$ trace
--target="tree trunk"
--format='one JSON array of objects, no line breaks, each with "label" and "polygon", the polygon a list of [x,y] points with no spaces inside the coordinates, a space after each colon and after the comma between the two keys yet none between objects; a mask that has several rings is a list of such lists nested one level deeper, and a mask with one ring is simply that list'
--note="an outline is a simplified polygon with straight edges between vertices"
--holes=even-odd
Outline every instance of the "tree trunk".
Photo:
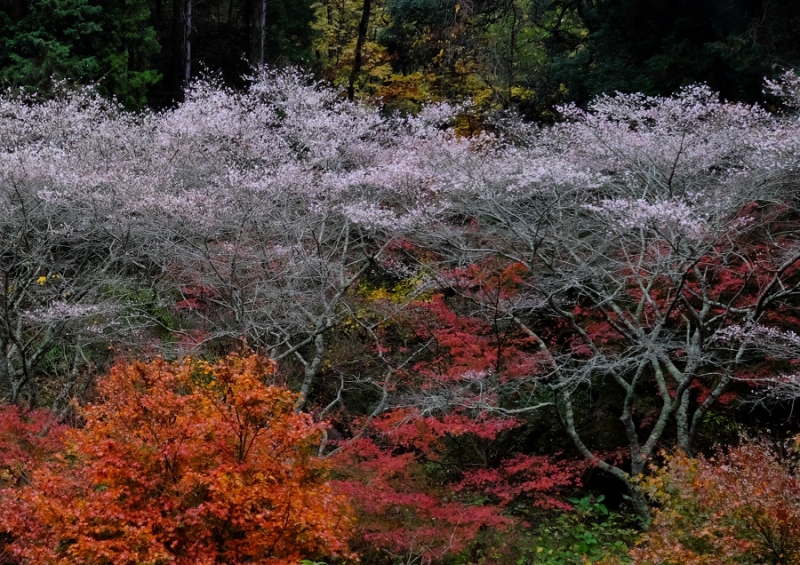
[{"label": "tree trunk", "polygon": [[260,15],[260,44],[258,61],[260,66],[263,66],[265,62],[266,36],[266,22],[267,0],[261,0]]},{"label": "tree trunk", "polygon": [[646,531],[650,527],[652,520],[646,496],[641,487],[634,482],[634,478],[631,474],[616,466],[597,458],[587,447],[583,442],[576,428],[572,403],[569,391],[563,389],[557,392],[562,412],[561,417],[565,430],[582,456],[592,463],[599,469],[612,475],[623,483],[627,492],[626,498],[630,503],[634,512],[638,516],[641,529]]},{"label": "tree trunk", "polygon": [[186,0],[185,6],[184,47],[184,62],[183,85],[184,89],[187,89],[189,85],[191,77],[191,52],[192,30],[192,0]]},{"label": "tree trunk", "polygon": [[244,39],[246,40],[243,44],[244,52],[250,55],[255,54],[256,47],[254,43],[254,39],[252,34],[253,20],[253,12],[254,10],[252,0],[244,0],[242,11],[242,22],[244,33]]},{"label": "tree trunk", "polygon": [[626,483],[627,494],[625,497],[631,505],[632,509],[639,519],[639,525],[644,532],[649,529],[652,523],[652,516],[651,516],[648,502],[645,493],[640,486],[633,483],[629,477]]},{"label": "tree trunk", "polygon": [[172,28],[170,36],[170,70],[171,74],[170,86],[176,92],[182,90],[183,61],[182,28],[183,13],[182,0],[173,0],[172,11]]},{"label": "tree trunk", "polygon": [[362,53],[363,45],[366,39],[368,25],[371,9],[371,0],[364,0],[361,18],[359,23],[357,41],[355,49],[353,64],[348,82],[347,97],[351,102],[354,98],[355,82],[362,65]]},{"label": "tree trunk", "polygon": [[7,355],[8,343],[4,340],[0,340],[0,362],[0,401],[5,400],[10,400],[13,388],[10,363]]}]

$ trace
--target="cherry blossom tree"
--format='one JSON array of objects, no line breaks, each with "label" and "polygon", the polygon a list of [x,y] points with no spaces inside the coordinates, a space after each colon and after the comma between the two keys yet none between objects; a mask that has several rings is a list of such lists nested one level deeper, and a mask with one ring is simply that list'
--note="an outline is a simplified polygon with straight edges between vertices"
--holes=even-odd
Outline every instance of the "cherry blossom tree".
[{"label": "cherry blossom tree", "polygon": [[[473,368],[462,365],[463,379],[451,379],[448,394],[421,393],[420,403],[450,398],[454,409],[463,409],[465,389],[481,390],[481,405],[472,400],[473,413],[522,414],[554,405],[576,449],[603,470],[622,480],[643,523],[650,521],[644,494],[633,482],[670,432],[688,453],[706,414],[736,378],[755,368],[767,371],[766,352],[735,336],[735,328],[770,327],[776,332],[795,325],[800,254],[790,177],[797,165],[789,138],[795,121],[771,116],[756,107],[720,102],[709,89],[698,85],[669,98],[618,95],[599,98],[589,109],[562,108],[566,121],[549,129],[514,125],[509,137],[485,135],[465,140],[436,129],[416,136],[416,180],[404,203],[406,209],[429,198],[425,220],[411,230],[393,229],[430,253],[416,266],[432,274],[440,288],[459,298],[462,315],[480,316],[500,335],[526,334],[528,355],[510,359],[517,367],[486,367],[477,387]],[[596,386],[619,388],[616,414],[627,442],[629,468],[597,458],[590,442],[591,424],[576,418],[574,408]],[[515,273],[513,285],[499,284],[486,275],[489,263]],[[388,181],[379,188],[380,199],[398,196]],[[519,389],[523,382],[527,395],[501,393]],[[508,374],[516,374],[509,390]]]},{"label": "cherry blossom tree", "polygon": [[[241,339],[281,360],[296,360],[303,369],[300,403],[305,402],[326,355],[326,336],[348,312],[343,306],[347,293],[379,256],[385,241],[371,237],[345,213],[361,176],[352,172],[365,165],[380,148],[380,140],[385,134],[381,119],[372,110],[338,101],[331,91],[303,86],[297,75],[263,74],[245,95],[222,90],[209,83],[198,83],[186,102],[162,123],[165,146],[177,149],[191,168],[180,173],[192,175],[180,197],[194,199],[193,203],[171,211],[164,223],[167,229],[158,254],[164,272],[181,299],[176,303],[183,312],[198,345],[226,345]],[[164,216],[150,216],[155,223]]]},{"label": "cherry blossom tree", "polygon": [[[793,201],[783,176],[796,165],[774,141],[784,128],[757,108],[718,102],[708,89],[695,86],[669,99],[619,95],[600,98],[587,110],[563,108],[567,122],[548,130],[527,132],[527,147],[510,150],[528,154],[528,170],[543,160],[537,177],[501,181],[496,174],[479,177],[474,190],[454,190],[453,209],[470,222],[436,229],[431,238],[445,233],[455,265],[495,256],[526,268],[522,290],[511,297],[484,305],[485,315],[525,330],[546,361],[530,373],[552,395],[559,415],[577,450],[601,468],[624,481],[638,514],[648,522],[647,505],[632,479],[641,474],[670,425],[674,425],[678,446],[689,453],[704,416],[742,370],[765,357],[764,349],[751,356],[745,341],[733,339],[731,329],[767,326],[775,330],[794,325],[800,260]],[[619,388],[621,399],[616,413],[627,437],[630,471],[596,457],[588,442],[592,433],[575,417],[573,405],[594,385],[604,380]],[[482,154],[458,167],[473,179]],[[649,426],[636,416],[655,403],[660,403]],[[478,302],[482,294],[469,292],[468,297]]]},{"label": "cherry blossom tree", "polygon": [[43,103],[8,93],[0,101],[2,140],[0,148],[0,204],[4,211],[0,220],[0,311],[0,389],[4,398],[16,403],[26,397],[33,405],[39,392],[58,404],[69,398],[81,380],[83,367],[94,357],[94,362],[101,362],[101,351],[89,352],[137,326],[133,312],[121,317],[132,293],[140,292],[141,283],[150,277],[135,247],[135,222],[117,215],[121,200],[112,187],[122,172],[108,168],[112,158],[135,159],[137,134],[131,117],[120,113],[118,107],[87,92],[74,92]]}]

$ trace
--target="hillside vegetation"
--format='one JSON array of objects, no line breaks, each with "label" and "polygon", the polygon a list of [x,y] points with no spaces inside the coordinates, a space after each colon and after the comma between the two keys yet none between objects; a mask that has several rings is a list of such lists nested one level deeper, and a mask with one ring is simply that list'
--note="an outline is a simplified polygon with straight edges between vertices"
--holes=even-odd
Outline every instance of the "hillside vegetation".
[{"label": "hillside vegetation", "polygon": [[[208,80],[197,80],[174,109],[132,114],[89,90],[66,89],[45,100],[9,91],[0,100],[0,391],[6,404],[0,423],[0,474],[4,513],[0,560],[11,563],[200,563],[290,563],[302,557],[336,562],[360,555],[363,563],[573,563],[603,559],[651,563],[798,563],[793,450],[749,441],[713,458],[690,459],[717,443],[733,443],[739,423],[756,433],[780,424],[752,406],[786,407],[798,397],[800,246],[797,178],[800,165],[799,80],[792,73],[767,86],[788,109],[773,115],[756,106],[723,102],[706,86],[689,86],[670,97],[598,96],[586,109],[563,105],[557,125],[539,127],[509,115],[466,135],[471,107],[432,103],[413,116],[391,115],[345,99],[299,72],[261,70],[238,92]],[[653,530],[628,557],[628,544],[652,522],[649,495],[660,504]],[[739,502],[717,508],[705,499],[716,489],[737,494]],[[269,485],[316,493],[306,503]],[[735,481],[749,472],[764,478],[763,489]],[[664,469],[647,478],[677,448]]]}]

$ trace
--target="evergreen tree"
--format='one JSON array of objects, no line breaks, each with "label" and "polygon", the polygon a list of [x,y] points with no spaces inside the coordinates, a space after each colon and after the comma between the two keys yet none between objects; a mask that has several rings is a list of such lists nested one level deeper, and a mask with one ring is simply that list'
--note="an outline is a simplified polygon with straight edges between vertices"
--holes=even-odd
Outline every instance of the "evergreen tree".
[{"label": "evergreen tree", "polygon": [[47,88],[52,79],[72,78],[77,79],[90,79],[98,76],[101,66],[91,47],[91,36],[101,31],[100,18],[101,7],[91,4],[89,0],[6,0],[0,4],[0,77],[7,83],[38,89]]},{"label": "evergreen tree", "polygon": [[147,0],[98,0],[102,10],[102,30],[94,36],[93,47],[103,72],[100,82],[104,90],[114,95],[128,107],[142,107],[147,101],[147,95],[149,88],[160,80],[161,74],[151,67],[151,61],[160,50],[155,31],[150,22],[150,11],[147,5]]},{"label": "evergreen tree", "polygon": [[150,15],[146,0],[0,0],[0,77],[5,83],[35,91],[49,91],[53,81],[62,79],[97,83],[101,91],[117,97],[128,107],[140,107],[145,103],[148,88],[159,80],[160,75],[149,67],[151,58],[160,50],[154,31],[148,20]]},{"label": "evergreen tree", "polygon": [[800,61],[800,50],[796,42],[796,30],[800,22],[800,4],[792,0],[579,0],[574,4],[587,31],[581,45],[553,44],[548,55],[549,61],[545,75],[549,90],[563,89],[570,100],[587,101],[596,94],[613,91],[642,92],[653,95],[667,94],[694,82],[705,82],[727,99],[752,102],[761,99],[763,78],[774,74],[775,66],[796,66]]}]

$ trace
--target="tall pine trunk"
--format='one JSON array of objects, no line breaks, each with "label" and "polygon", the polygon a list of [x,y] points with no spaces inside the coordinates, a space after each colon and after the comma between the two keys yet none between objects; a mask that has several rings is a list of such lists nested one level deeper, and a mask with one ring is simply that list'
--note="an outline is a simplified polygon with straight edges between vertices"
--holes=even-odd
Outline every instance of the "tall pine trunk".
[{"label": "tall pine trunk", "polygon": [[183,83],[184,89],[187,89],[189,85],[191,77],[191,64],[192,20],[192,0],[186,0],[185,6],[184,31],[184,62]]},{"label": "tall pine trunk", "polygon": [[263,66],[265,62],[266,36],[266,22],[267,0],[261,0],[260,11],[260,42],[258,58],[259,65]]},{"label": "tall pine trunk", "polygon": [[172,5],[172,27],[170,37],[170,68],[171,88],[177,93],[182,90],[183,82],[183,32],[182,28],[183,16],[182,0],[173,0]]},{"label": "tall pine trunk", "polygon": [[364,0],[361,18],[359,23],[357,40],[352,68],[348,83],[347,96],[350,101],[354,100],[355,82],[362,65],[362,55],[363,45],[366,39],[368,25],[371,9],[371,0]]}]

